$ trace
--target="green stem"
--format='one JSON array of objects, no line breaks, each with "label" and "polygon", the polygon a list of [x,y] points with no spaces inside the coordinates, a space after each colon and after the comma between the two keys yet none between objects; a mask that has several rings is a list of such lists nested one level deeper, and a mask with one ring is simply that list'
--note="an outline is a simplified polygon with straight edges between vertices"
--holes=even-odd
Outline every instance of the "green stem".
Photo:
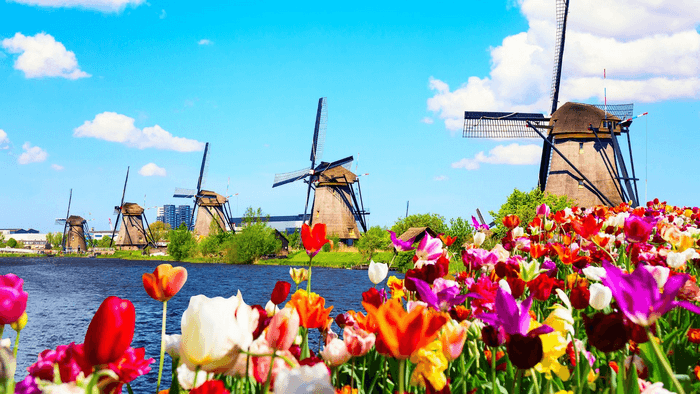
[{"label": "green stem", "polygon": [[308,272],[307,287],[306,291],[310,296],[311,290],[311,283],[312,265],[312,261],[313,257],[310,256]]},{"label": "green stem", "polygon": [[272,376],[272,371],[276,354],[273,353],[271,358],[270,365],[266,382],[262,392],[264,394],[268,394]]},{"label": "green stem", "polygon": [[302,328],[302,344],[301,348],[300,359],[303,360],[309,357],[310,357],[309,345],[308,338],[308,328]]},{"label": "green stem", "polygon": [[361,384],[360,389],[361,387],[361,392],[364,393],[365,389],[364,390],[365,378],[366,360],[367,356],[364,356],[363,358],[362,371],[361,380]]},{"label": "green stem", "polygon": [[464,353],[460,353],[460,366],[462,378],[462,392],[463,394],[467,394],[466,375],[466,370],[464,358]]},{"label": "green stem", "polygon": [[406,360],[402,358],[399,362],[399,366],[398,367],[399,371],[398,384],[398,394],[404,394],[405,390],[405,374]]},{"label": "green stem", "polygon": [[156,394],[160,391],[160,387],[164,362],[165,345],[166,325],[167,300],[163,302],[162,326],[161,335],[161,341],[160,358],[158,376],[157,383]]},{"label": "green stem", "polygon": [[20,335],[20,331],[17,331],[13,349],[13,357],[15,358],[15,362],[17,358],[18,346]]},{"label": "green stem", "polygon": [[198,373],[200,370],[200,366],[198,365],[195,370],[195,373],[192,386],[192,389],[195,389],[196,387],[196,385]]},{"label": "green stem", "polygon": [[388,391],[388,361],[384,356],[383,366],[384,374],[384,378],[383,382],[384,382],[382,393],[382,394],[386,394]]},{"label": "green stem", "polygon": [[662,365],[666,372],[669,376],[672,382],[675,387],[677,394],[685,394],[685,391],[676,377],[674,371],[673,371],[667,358],[663,353],[659,345],[656,341],[649,328],[646,328],[647,335],[654,351],[657,357],[661,362]]},{"label": "green stem", "polygon": [[497,388],[496,383],[496,367],[497,347],[493,347],[495,348],[491,348],[491,375],[492,387],[493,393],[496,393]]},{"label": "green stem", "polygon": [[351,389],[352,390],[354,382],[355,370],[355,359],[353,356],[351,366],[350,387]]},{"label": "green stem", "polygon": [[532,376],[535,389],[537,393],[538,393],[542,392],[540,390],[539,383],[537,377],[536,372],[532,367],[530,370]]},{"label": "green stem", "polygon": [[179,394],[180,390],[179,381],[177,376],[178,358],[174,358],[172,359],[171,368],[171,386],[169,390],[169,394]]},{"label": "green stem", "polygon": [[1,325],[3,326],[0,326],[0,338],[1,340],[4,331],[5,325]]}]

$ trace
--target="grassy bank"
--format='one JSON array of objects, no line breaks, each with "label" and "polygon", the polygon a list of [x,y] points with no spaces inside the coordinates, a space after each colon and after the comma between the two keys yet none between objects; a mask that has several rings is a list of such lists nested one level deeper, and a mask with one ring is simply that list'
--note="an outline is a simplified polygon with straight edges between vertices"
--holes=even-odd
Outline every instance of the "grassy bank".
[{"label": "grassy bank", "polygon": [[[313,262],[313,266],[337,268],[351,268],[355,266],[367,265],[370,262],[358,252],[345,252],[340,251],[336,252],[321,252],[314,257]],[[309,258],[305,251],[298,251],[290,254],[288,258],[260,260],[255,264],[266,265],[284,265],[303,266],[308,265]],[[389,263],[393,255],[393,252],[377,252],[371,259],[377,262]]]}]

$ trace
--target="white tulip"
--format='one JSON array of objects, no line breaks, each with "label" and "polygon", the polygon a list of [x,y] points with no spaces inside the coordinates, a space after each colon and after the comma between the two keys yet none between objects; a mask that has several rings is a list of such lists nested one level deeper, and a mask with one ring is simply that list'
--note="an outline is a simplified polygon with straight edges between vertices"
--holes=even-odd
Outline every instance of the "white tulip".
[{"label": "white tulip", "polygon": [[205,382],[213,378],[214,374],[208,373],[201,370],[197,372],[196,387],[193,387],[194,380],[195,376],[195,371],[191,370],[185,364],[181,364],[177,369],[177,375],[178,381],[181,387],[186,390],[190,390],[197,387],[201,386]]},{"label": "white tulip", "polygon": [[612,299],[612,294],[611,290],[607,287],[599,283],[594,283],[589,287],[590,295],[590,306],[597,310],[602,310],[607,307],[610,303]]},{"label": "white tulip", "polygon": [[253,341],[252,333],[257,326],[259,317],[258,312],[244,303],[239,292],[237,297],[225,298],[219,297],[211,298],[201,295],[191,297],[189,305],[182,317],[181,326],[180,356],[192,371],[199,367],[206,372],[223,373],[233,367],[242,349],[247,349]]},{"label": "white tulip", "polygon": [[473,235],[473,242],[476,247],[480,247],[483,243],[485,241],[486,235],[486,234],[482,232],[478,232]]},{"label": "white tulip", "polygon": [[280,311],[279,307],[276,306],[271,300],[269,301],[268,301],[265,307],[265,310],[268,317],[275,315],[276,313]]},{"label": "white tulip", "polygon": [[501,289],[509,294],[513,294],[512,293],[511,289],[508,283],[505,279],[500,279],[498,283],[498,284]]},{"label": "white tulip", "polygon": [[606,272],[604,268],[601,267],[589,266],[585,268],[582,271],[585,277],[589,280],[595,281],[599,281],[606,276]]},{"label": "white tulip", "polygon": [[372,260],[370,263],[368,271],[369,279],[376,285],[383,281],[387,277],[388,273],[388,265],[384,263],[376,263]]},{"label": "white tulip", "polygon": [[512,231],[512,235],[514,239],[515,238],[521,237],[524,235],[524,231],[523,227],[517,226],[519,227],[515,227]]},{"label": "white tulip", "polygon": [[177,334],[172,335],[165,335],[165,351],[173,358],[179,358],[180,356],[179,352],[180,346],[181,335]]},{"label": "white tulip", "polygon": [[651,273],[655,280],[659,289],[663,289],[664,286],[669,276],[670,270],[669,268],[661,266],[656,266],[644,265],[644,268]]},{"label": "white tulip", "polygon": [[327,367],[322,363],[318,363],[312,367],[310,366],[303,366],[290,370],[281,370],[275,379],[274,394],[289,393],[294,393],[301,394],[306,393],[333,394],[335,391],[330,382],[330,377]]}]

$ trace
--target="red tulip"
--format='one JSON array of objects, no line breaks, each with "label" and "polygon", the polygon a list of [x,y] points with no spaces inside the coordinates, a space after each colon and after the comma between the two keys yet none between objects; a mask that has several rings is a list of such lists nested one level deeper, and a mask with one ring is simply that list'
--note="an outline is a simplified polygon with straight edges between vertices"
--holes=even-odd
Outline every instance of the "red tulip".
[{"label": "red tulip", "polygon": [[225,387],[223,382],[219,380],[209,380],[200,386],[191,390],[189,394],[231,394]]},{"label": "red tulip", "polygon": [[187,270],[183,267],[173,267],[169,264],[161,264],[154,270],[153,274],[148,273],[144,273],[142,277],[144,288],[150,297],[158,301],[167,301],[179,292],[187,280]]},{"label": "red tulip", "polygon": [[326,225],[322,223],[315,223],[312,228],[306,224],[302,224],[301,235],[302,241],[307,253],[310,257],[314,257],[321,249],[325,244],[330,242],[330,240],[326,239]]},{"label": "red tulip", "polygon": [[23,280],[14,274],[0,275],[0,325],[10,324],[15,322],[22,316],[26,309],[28,293],[23,290]]},{"label": "red tulip", "polygon": [[282,303],[286,300],[291,288],[291,284],[285,281],[277,281],[277,282],[272,292],[271,296],[271,300],[273,304],[278,305]]},{"label": "red tulip", "polygon": [[294,308],[284,308],[273,317],[266,332],[265,338],[271,348],[284,351],[289,349],[293,343],[298,333],[300,324],[300,316]]},{"label": "red tulip", "polygon": [[502,220],[502,224],[509,229],[512,229],[516,227],[520,224],[520,219],[517,215],[513,214],[509,215],[506,215]]},{"label": "red tulip", "polygon": [[133,304],[128,300],[110,296],[103,301],[91,321],[85,336],[84,345],[85,357],[92,366],[108,364],[121,358],[132,342],[135,326],[135,310]]}]

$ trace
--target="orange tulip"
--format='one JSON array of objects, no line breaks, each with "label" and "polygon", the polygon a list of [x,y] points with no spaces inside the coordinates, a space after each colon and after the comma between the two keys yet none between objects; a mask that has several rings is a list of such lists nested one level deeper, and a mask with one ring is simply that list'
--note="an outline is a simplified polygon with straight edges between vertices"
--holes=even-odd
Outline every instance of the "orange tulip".
[{"label": "orange tulip", "polygon": [[301,236],[304,247],[309,256],[314,257],[321,249],[325,244],[331,242],[330,240],[326,239],[326,225],[322,223],[315,223],[312,228],[306,224],[302,224]]},{"label": "orange tulip", "polygon": [[160,301],[167,301],[178,293],[185,283],[187,279],[187,270],[183,267],[173,267],[169,264],[161,264],[154,270],[153,274],[148,273],[144,273],[142,277],[144,287],[149,296],[154,299]]},{"label": "orange tulip", "polygon": [[420,305],[416,307],[410,312],[406,312],[398,299],[392,299],[377,308],[367,303],[362,304],[369,312],[378,322],[378,341],[380,340],[385,350],[393,357],[397,359],[408,359],[413,352],[425,346],[436,338],[440,329],[448,321],[445,316],[435,313],[429,313],[426,308]]},{"label": "orange tulip", "polygon": [[292,296],[288,304],[296,308],[300,318],[301,327],[302,326],[308,329],[315,328],[320,328],[325,326],[328,320],[331,311],[334,307],[325,308],[325,299],[317,294],[315,293],[309,293],[302,289],[298,289]]},{"label": "orange tulip", "polygon": [[354,318],[354,319],[358,327],[363,330],[372,333],[378,333],[378,328],[377,323],[371,314],[365,315],[361,312],[356,312],[351,310],[347,312]]}]

